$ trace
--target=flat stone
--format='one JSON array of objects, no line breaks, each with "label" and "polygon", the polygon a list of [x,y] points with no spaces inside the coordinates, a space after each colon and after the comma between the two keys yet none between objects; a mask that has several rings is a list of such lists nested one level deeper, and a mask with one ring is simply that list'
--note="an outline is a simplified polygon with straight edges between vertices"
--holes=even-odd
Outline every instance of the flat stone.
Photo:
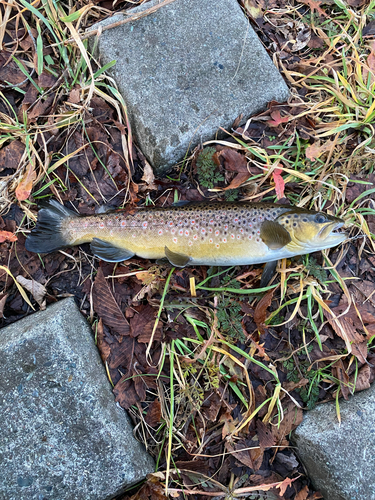
[{"label": "flat stone", "polygon": [[[126,102],[133,133],[143,152],[153,167],[160,173],[165,171],[179,161],[201,141],[212,139],[222,126],[229,131],[235,119],[242,113],[245,119],[266,107],[267,103],[273,100],[281,102],[287,100],[289,93],[287,86],[242,11],[237,0],[218,0],[214,2],[206,0],[176,0],[154,13],[130,23],[103,31],[99,38],[98,45],[101,64],[118,61],[111,71]],[[121,13],[95,25],[90,29],[96,29],[122,20],[124,17]],[[155,0],[128,11],[129,15],[149,8],[159,2]],[[95,40],[93,36],[90,40],[92,49]]]},{"label": "flat stone", "polygon": [[0,500],[102,500],[112,498],[123,491],[125,487],[142,479],[154,469],[154,463],[143,447],[133,436],[132,427],[124,410],[116,405],[114,398],[89,325],[80,313],[73,299],[69,298],[48,307],[46,311],[36,313],[0,330]]},{"label": "flat stone", "polygon": [[375,388],[373,384],[369,389],[356,394],[347,401],[340,400],[341,426],[338,422],[334,403],[320,405],[305,415],[303,423],[295,430],[292,441],[297,447],[297,452],[305,466],[315,488],[323,494],[325,500],[375,500]]}]

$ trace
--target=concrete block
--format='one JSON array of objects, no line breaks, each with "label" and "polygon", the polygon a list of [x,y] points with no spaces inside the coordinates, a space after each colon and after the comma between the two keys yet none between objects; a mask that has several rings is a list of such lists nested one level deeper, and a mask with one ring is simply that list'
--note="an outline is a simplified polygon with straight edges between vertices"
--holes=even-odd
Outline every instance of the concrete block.
[{"label": "concrete block", "polygon": [[125,411],[116,405],[106,373],[95,344],[90,326],[80,313],[73,299],[69,298],[50,306],[44,311],[33,314],[1,330],[0,337],[0,500],[103,500],[111,498],[123,491],[126,486],[142,480],[146,474],[153,471],[154,463],[143,447],[133,436],[132,427]]},{"label": "concrete block", "polygon": [[[212,139],[221,127],[230,130],[234,121],[240,114],[244,114],[244,121],[253,114],[265,108],[268,102],[274,100],[282,102],[288,99],[289,93],[287,86],[242,11],[237,0],[176,0],[152,14],[127,24],[101,32],[98,44],[100,59],[103,65],[115,60],[116,64],[111,71],[126,102],[134,135],[144,154],[158,173],[164,172],[178,162],[202,140]],[[117,15],[95,25],[91,29],[108,25],[123,19],[123,15]],[[131,10],[129,14],[148,8],[156,4],[156,0]],[[93,47],[94,36],[90,43]]]},{"label": "concrete block", "polygon": [[320,405],[305,415],[303,423],[294,431],[292,443],[297,446],[297,452],[306,468],[315,488],[323,494],[325,500],[375,500],[375,387],[373,384],[369,389],[356,394],[347,401],[340,400],[341,426],[338,422],[334,403]]}]

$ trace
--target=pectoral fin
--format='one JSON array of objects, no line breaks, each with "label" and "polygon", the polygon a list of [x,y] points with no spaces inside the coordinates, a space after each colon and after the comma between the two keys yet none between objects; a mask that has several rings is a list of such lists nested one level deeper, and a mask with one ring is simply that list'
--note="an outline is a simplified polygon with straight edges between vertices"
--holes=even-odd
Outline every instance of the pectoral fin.
[{"label": "pectoral fin", "polygon": [[269,283],[275,272],[276,266],[278,261],[273,261],[265,264],[262,274],[260,282],[260,288],[266,287]]},{"label": "pectoral fin", "polygon": [[289,232],[281,225],[278,222],[266,220],[261,227],[260,236],[264,243],[272,250],[280,249],[292,241]]},{"label": "pectoral fin", "polygon": [[165,246],[165,253],[166,257],[171,264],[176,267],[185,267],[189,262],[191,260],[189,256],[171,251],[168,247]]},{"label": "pectoral fin", "polygon": [[134,253],[126,249],[117,247],[108,242],[106,242],[97,238],[94,238],[90,245],[91,250],[94,255],[108,262],[120,262],[129,259],[135,255]]}]

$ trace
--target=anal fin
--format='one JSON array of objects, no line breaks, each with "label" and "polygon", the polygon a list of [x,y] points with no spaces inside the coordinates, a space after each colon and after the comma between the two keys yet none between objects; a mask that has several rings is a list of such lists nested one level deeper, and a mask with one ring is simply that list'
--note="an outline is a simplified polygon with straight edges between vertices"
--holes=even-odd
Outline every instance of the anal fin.
[{"label": "anal fin", "polygon": [[165,246],[165,253],[166,257],[171,264],[176,267],[184,267],[188,264],[191,259],[189,256],[171,251],[168,247]]},{"label": "anal fin", "polygon": [[129,259],[135,255],[134,253],[126,249],[117,247],[110,243],[94,237],[90,245],[91,250],[94,255],[108,262],[120,262]]}]

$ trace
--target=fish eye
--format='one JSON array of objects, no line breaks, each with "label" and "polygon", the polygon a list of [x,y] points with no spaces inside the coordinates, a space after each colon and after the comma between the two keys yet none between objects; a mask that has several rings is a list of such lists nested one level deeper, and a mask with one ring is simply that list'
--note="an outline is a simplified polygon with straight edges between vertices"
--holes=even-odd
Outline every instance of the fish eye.
[{"label": "fish eye", "polygon": [[314,220],[316,220],[314,221],[320,224],[326,222],[327,220],[326,216],[323,214],[319,213],[315,216]]}]

